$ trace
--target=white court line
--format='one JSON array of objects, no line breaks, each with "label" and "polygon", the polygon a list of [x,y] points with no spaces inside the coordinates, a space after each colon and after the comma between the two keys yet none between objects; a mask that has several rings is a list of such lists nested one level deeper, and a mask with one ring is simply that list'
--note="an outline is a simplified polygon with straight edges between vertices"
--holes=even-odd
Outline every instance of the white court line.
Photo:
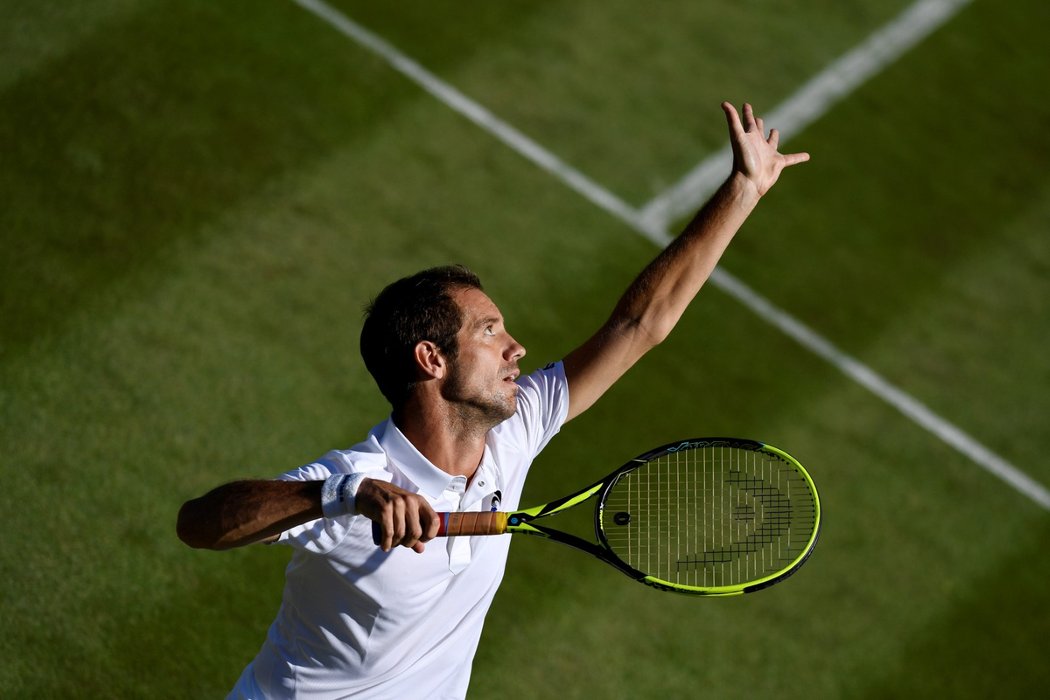
[{"label": "white court line", "polygon": [[439,100],[503,142],[517,152],[556,177],[596,205],[630,224],[637,230],[658,245],[664,246],[671,240],[664,231],[649,231],[642,228],[637,211],[513,127],[497,117],[488,110],[430,72],[377,35],[361,26],[321,0],[292,0],[319,17],[339,32],[388,61],[390,65]]},{"label": "white court line", "polygon": [[[593,181],[405,55],[387,42],[320,0],[292,0],[344,35],[388,61],[390,65],[442,102],[557,178],[595,204],[630,226],[637,232],[660,246],[666,246],[672,239],[664,229],[600,185]],[[710,282],[738,300],[758,315],[831,364],[940,439],[1044,508],[1050,511],[1050,491],[1002,458],[849,355],[719,267],[711,275]],[[948,6],[957,9],[970,0],[920,0],[902,16],[925,17],[928,10],[912,15],[916,7]]]},{"label": "white court line", "polygon": [[[835,104],[909,50],[950,19],[971,0],[919,0],[854,48],[833,62],[772,111],[763,115],[765,123],[776,126],[780,133],[782,142],[793,137],[830,110]],[[723,181],[732,164],[732,148],[728,145],[704,160],[675,185],[653,199],[641,209],[642,222],[648,228],[665,230],[672,223],[694,212]]]}]

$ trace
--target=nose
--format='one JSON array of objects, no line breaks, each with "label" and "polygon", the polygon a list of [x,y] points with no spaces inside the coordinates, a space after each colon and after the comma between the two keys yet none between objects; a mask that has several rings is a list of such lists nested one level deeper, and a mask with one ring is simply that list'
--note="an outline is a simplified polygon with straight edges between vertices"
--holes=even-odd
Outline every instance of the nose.
[{"label": "nose", "polygon": [[516,362],[526,355],[526,349],[512,337],[510,337],[510,342],[505,353],[505,357],[510,361]]}]

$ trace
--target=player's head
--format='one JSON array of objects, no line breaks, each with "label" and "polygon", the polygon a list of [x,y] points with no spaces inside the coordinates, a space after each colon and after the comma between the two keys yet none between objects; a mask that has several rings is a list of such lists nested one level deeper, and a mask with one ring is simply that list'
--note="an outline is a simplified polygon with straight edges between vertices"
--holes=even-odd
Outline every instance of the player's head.
[{"label": "player's head", "polygon": [[446,358],[453,360],[458,350],[457,335],[462,324],[462,314],[452,294],[459,289],[483,289],[480,280],[473,272],[460,264],[427,269],[396,281],[383,289],[367,308],[360,340],[361,353],[367,368],[374,378],[383,394],[396,412],[404,405],[419,377],[414,355],[416,344],[425,340],[434,343]]}]

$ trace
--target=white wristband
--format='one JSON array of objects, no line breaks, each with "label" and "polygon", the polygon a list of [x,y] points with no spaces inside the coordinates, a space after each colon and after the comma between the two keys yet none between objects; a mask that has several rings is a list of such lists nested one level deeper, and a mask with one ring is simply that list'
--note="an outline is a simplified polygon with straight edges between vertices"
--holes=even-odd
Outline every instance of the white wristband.
[{"label": "white wristband", "polygon": [[323,484],[321,498],[323,515],[329,518],[347,515],[357,515],[355,505],[356,493],[361,481],[365,478],[363,474],[357,473],[339,474],[328,477]]}]

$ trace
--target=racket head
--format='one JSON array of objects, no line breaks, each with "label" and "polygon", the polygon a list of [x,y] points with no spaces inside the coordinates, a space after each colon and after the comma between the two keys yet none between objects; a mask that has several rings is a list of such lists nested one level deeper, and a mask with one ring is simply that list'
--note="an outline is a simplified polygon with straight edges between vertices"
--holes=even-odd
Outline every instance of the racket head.
[{"label": "racket head", "polygon": [[800,463],[784,451],[761,442],[735,438],[693,438],[663,445],[635,458],[608,477],[600,493],[595,512],[595,532],[608,561],[636,579],[654,587],[692,595],[723,596],[753,592],[780,582],[797,571],[811,554],[818,538],[821,520],[819,498],[813,480]]}]

